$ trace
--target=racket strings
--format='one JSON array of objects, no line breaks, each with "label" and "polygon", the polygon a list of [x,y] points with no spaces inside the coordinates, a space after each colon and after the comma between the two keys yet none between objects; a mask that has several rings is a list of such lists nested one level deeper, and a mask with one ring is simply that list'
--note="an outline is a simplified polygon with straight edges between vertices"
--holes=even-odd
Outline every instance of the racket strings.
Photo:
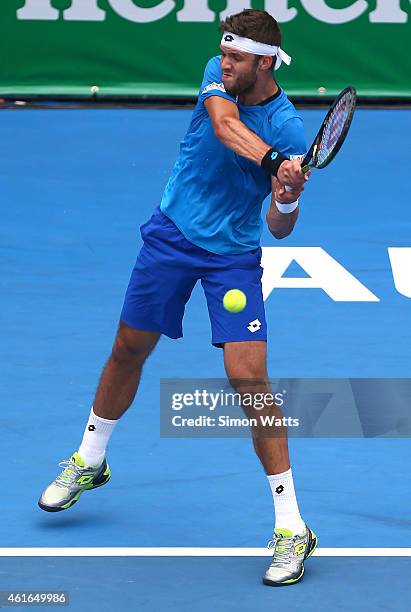
[{"label": "racket strings", "polygon": [[319,165],[324,163],[331,154],[335,146],[338,142],[345,128],[347,121],[350,116],[354,101],[350,92],[346,92],[348,93],[340,99],[333,110],[324,128],[323,134],[321,139],[321,143],[317,151],[317,164]]}]

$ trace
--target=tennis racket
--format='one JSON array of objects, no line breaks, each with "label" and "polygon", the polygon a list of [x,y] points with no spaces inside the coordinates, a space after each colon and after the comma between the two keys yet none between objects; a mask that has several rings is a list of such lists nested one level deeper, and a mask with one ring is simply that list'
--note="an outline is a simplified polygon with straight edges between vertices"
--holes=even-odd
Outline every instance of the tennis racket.
[{"label": "tennis racket", "polygon": [[[301,163],[301,169],[305,173],[311,168],[323,169],[335,158],[345,140],[349,130],[356,106],[356,89],[350,86],[341,91],[334,101],[325,118],[309,150]],[[291,191],[293,187],[285,186],[286,191]]]},{"label": "tennis racket", "polygon": [[342,91],[334,101],[325,118],[317,135],[308,152],[302,162],[302,171],[305,173],[311,168],[321,169],[326,167],[335,157],[346,139],[353,117],[356,105],[356,91],[354,87],[349,86]]}]

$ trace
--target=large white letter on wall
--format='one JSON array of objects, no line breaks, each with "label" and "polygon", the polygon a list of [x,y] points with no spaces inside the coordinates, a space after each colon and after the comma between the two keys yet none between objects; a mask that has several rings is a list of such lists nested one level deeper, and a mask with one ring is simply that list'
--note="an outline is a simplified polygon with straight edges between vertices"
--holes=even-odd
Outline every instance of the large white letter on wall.
[{"label": "large white letter on wall", "polygon": [[337,9],[329,7],[324,0],[301,0],[301,3],[310,15],[323,22],[333,24],[340,24],[349,22],[356,19],[368,9],[368,3],[364,0],[356,0],[351,6],[341,9]]},{"label": "large white letter on wall", "polygon": [[185,0],[183,8],[177,12],[177,21],[182,22],[208,22],[212,23],[215,19],[215,13],[208,6],[208,0]]},{"label": "large white letter on wall", "polygon": [[[264,301],[275,288],[318,288],[324,291],[335,301],[359,301],[374,302],[380,300],[349,272],[323,249],[319,247],[263,247],[262,266],[264,270],[262,282]],[[308,273],[309,278],[293,277],[283,277],[284,273],[294,260]]]},{"label": "large white letter on wall", "polygon": [[139,7],[131,0],[108,0],[114,11],[118,13],[123,18],[136,23],[146,23],[158,21],[165,17],[174,10],[176,5],[174,0],[163,0],[155,6],[150,8],[145,8]]},{"label": "large white letter on wall", "polygon": [[53,8],[51,4],[51,0],[26,0],[24,6],[17,10],[17,18],[23,20],[57,20],[59,17],[59,10]]}]

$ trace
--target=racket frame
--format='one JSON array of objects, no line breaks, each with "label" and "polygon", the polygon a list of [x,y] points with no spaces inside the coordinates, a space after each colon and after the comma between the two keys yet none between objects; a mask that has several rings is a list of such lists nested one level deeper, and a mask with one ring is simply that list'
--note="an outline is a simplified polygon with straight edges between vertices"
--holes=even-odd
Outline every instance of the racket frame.
[{"label": "racket frame", "polygon": [[[347,86],[337,97],[328,111],[318,132],[309,150],[303,160],[301,169],[305,173],[312,167],[319,169],[326,167],[336,156],[345,140],[351,125],[356,106],[356,98],[357,100],[356,89],[352,86]],[[327,159],[319,165],[316,165],[316,161],[321,147],[320,147],[323,134],[328,121],[333,111],[340,101],[349,91],[352,97],[351,108],[349,113],[345,121],[344,127],[335,146]]]}]

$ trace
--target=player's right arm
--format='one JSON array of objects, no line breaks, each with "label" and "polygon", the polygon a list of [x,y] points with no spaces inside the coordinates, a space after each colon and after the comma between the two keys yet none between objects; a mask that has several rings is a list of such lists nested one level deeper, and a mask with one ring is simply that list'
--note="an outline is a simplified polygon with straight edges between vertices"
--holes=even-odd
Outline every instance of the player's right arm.
[{"label": "player's right arm", "polygon": [[240,120],[238,108],[235,103],[220,97],[212,96],[207,99],[204,103],[212,123],[215,136],[226,146],[238,154],[258,164],[266,154],[271,147],[262,140],[253,132]]},{"label": "player's right arm", "polygon": [[[227,93],[221,80],[222,76],[220,61],[219,57],[214,57],[208,62],[199,94],[199,99],[203,103],[212,123],[215,135],[223,144],[235,152],[259,165],[271,149],[270,145],[262,140],[241,121],[235,99]],[[301,185],[306,181],[299,162],[286,160],[276,170],[274,174],[283,185]]]},{"label": "player's right arm", "polygon": [[[207,98],[204,102],[206,108],[213,126],[215,136],[226,146],[238,154],[252,161],[258,165],[261,165],[262,160],[271,149],[271,146],[266,143],[261,139],[240,120],[238,108],[235,103],[222,97],[215,95]],[[299,161],[295,160],[291,161],[287,160],[280,165],[276,175],[278,179],[282,184],[293,185],[303,185],[306,179],[301,170],[301,165]]]}]

